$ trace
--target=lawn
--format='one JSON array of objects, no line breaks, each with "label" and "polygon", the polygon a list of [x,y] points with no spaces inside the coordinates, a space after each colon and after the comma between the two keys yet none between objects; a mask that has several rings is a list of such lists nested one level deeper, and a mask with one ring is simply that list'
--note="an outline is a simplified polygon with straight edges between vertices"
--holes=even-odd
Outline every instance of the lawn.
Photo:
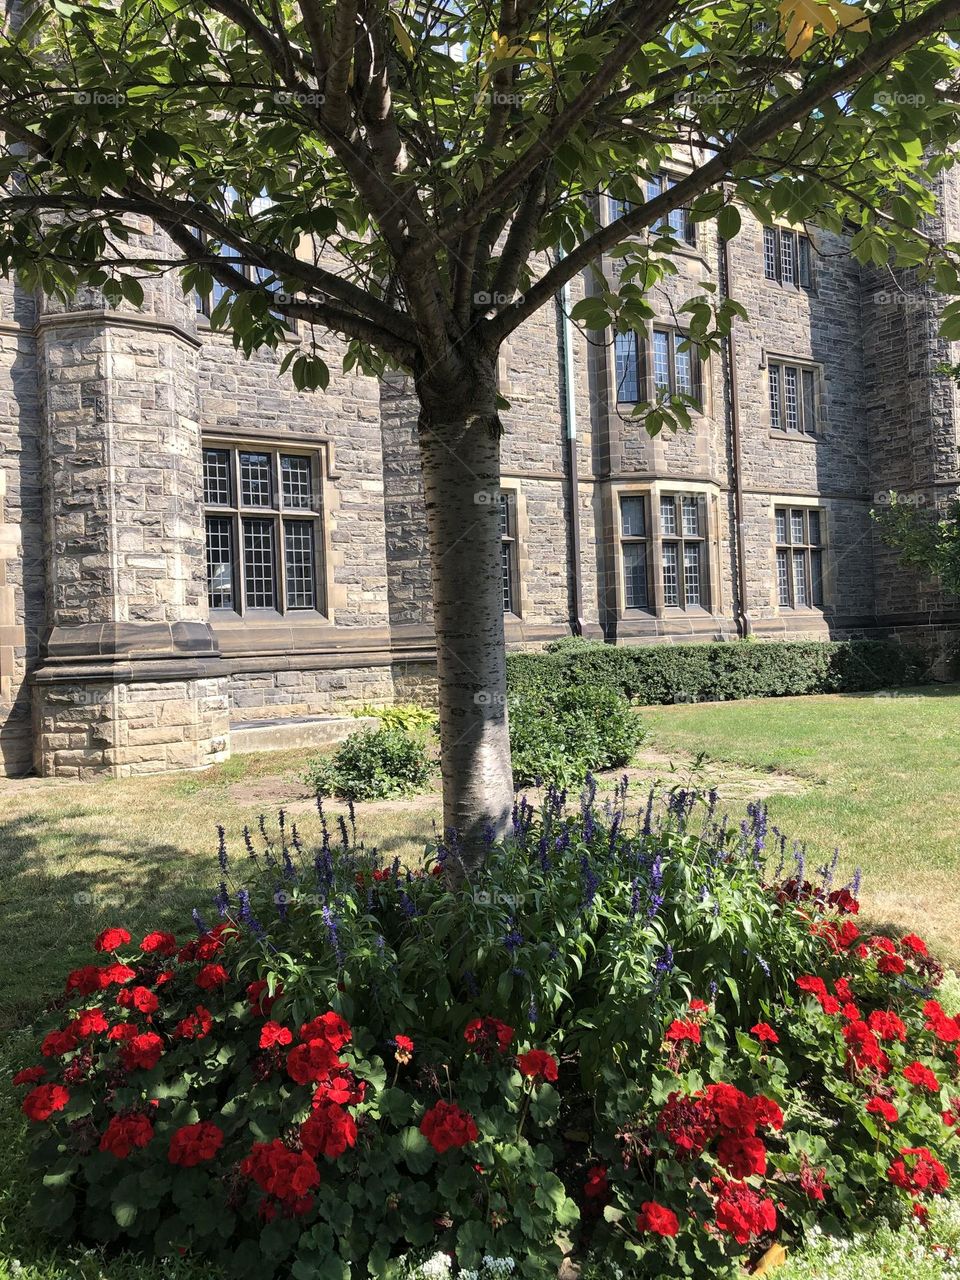
[{"label": "lawn", "polygon": [[893,694],[835,695],[647,708],[642,712],[656,748],[685,763],[694,752],[705,751],[715,760],[788,775],[791,783],[800,778],[807,784],[778,795],[776,776],[768,784],[770,819],[791,837],[807,842],[808,865],[823,864],[839,846],[842,871],[864,870],[864,907],[873,920],[922,932],[945,960],[960,965],[960,687],[953,685],[901,690]]}]

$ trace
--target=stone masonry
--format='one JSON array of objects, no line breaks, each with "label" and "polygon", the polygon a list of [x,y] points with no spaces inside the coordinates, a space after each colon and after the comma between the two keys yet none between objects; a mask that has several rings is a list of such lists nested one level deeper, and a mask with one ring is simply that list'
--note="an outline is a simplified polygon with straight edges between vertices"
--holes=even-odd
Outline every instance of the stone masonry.
[{"label": "stone masonry", "polygon": [[[78,777],[201,768],[229,755],[231,724],[333,715],[370,703],[431,698],[434,678],[429,569],[412,389],[401,375],[377,381],[340,371],[338,342],[323,339],[332,377],[325,394],[299,395],[276,370],[290,343],[244,360],[167,275],[148,283],[143,307],[112,309],[92,292],[65,306],[0,280],[0,759],[2,772]],[[736,324],[736,356],[711,357],[696,374],[701,406],[690,432],[649,438],[625,401],[611,335],[581,332],[557,305],[543,309],[505,344],[500,359],[500,389],[510,402],[504,444],[506,632],[510,647],[536,647],[574,632],[620,644],[714,639],[888,635],[929,642],[933,661],[955,643],[958,607],[902,568],[877,539],[869,513],[892,487],[921,504],[938,504],[960,491],[957,389],[936,369],[958,355],[936,336],[938,299],[910,276],[857,267],[841,238],[814,229],[779,227],[778,233],[810,236],[810,281],[767,278],[764,228],[747,216],[724,261],[713,226],[703,223],[652,300],[658,318],[636,346],[641,400],[653,393],[656,344],[682,342],[682,303],[713,282],[745,306],[750,319]],[[772,419],[771,379],[796,376],[807,401],[802,427]],[[944,185],[933,235],[960,239],[960,191]],[[785,559],[776,524],[781,512],[821,539]],[[248,504],[246,467],[273,469],[259,509]],[[228,475],[219,497],[205,480],[205,461]],[[306,497],[287,497],[288,467],[298,468]],[[626,565],[641,556],[646,603]],[[232,550],[209,553],[207,539],[219,530]],[[821,574],[818,584],[782,581],[788,572]],[[570,305],[594,285],[585,279],[570,287]],[[695,524],[673,531],[671,510]],[[642,537],[629,523],[643,510]]]}]

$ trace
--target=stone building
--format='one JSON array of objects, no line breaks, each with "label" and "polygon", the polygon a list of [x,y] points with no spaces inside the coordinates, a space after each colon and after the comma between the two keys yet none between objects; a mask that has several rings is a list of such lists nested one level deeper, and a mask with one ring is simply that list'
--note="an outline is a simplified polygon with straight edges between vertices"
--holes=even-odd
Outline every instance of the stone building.
[{"label": "stone building", "polygon": [[[428,694],[433,656],[426,541],[409,385],[340,373],[336,339],[326,339],[331,381],[325,394],[299,394],[276,372],[283,352],[244,358],[206,322],[201,305],[166,275],[148,283],[143,307],[112,310],[93,294],[64,305],[0,281],[0,754],[3,772],[81,777],[201,767],[270,735],[272,725],[335,716],[354,706]],[[678,211],[679,272],[655,293],[656,319],[644,334],[617,338],[581,331],[564,317],[586,282],[527,323],[503,349],[499,376],[509,402],[503,453],[504,604],[509,645],[523,648],[577,632],[613,643],[895,634],[939,644],[958,622],[958,612],[901,569],[876,538],[869,510],[890,487],[928,503],[960,490],[957,392],[935,368],[951,354],[937,335],[937,298],[907,275],[857,267],[841,238],[813,229],[762,225],[748,218],[724,254],[711,224],[692,225]],[[700,365],[682,344],[682,305],[708,280],[749,311],[723,356]],[[650,439],[629,411],[661,383],[692,392],[702,405],[689,432]],[[960,239],[957,189],[943,190],[938,235]]]}]

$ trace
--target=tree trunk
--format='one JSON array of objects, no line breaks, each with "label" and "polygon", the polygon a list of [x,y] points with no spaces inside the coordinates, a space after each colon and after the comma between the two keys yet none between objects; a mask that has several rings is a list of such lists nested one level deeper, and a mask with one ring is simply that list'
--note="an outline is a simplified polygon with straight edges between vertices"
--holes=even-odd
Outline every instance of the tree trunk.
[{"label": "tree trunk", "polygon": [[506,697],[506,677],[500,519],[500,424],[495,412],[474,413],[451,407],[443,413],[422,413],[419,435],[430,549],[437,653],[444,830],[457,832],[465,871],[479,864],[489,846],[491,831],[498,837],[507,833],[513,798]]}]

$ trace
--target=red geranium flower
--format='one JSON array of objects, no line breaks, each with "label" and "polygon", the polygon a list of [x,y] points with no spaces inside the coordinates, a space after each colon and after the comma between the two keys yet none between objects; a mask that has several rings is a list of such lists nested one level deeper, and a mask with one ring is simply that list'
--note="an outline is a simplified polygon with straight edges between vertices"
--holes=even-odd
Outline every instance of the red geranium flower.
[{"label": "red geranium flower", "polygon": [[902,1148],[899,1158],[892,1162],[888,1169],[888,1179],[895,1185],[914,1195],[943,1193],[949,1186],[949,1176],[945,1168],[927,1148]]},{"label": "red geranium flower", "polygon": [[40,1052],[43,1057],[61,1057],[77,1048],[78,1042],[76,1034],[71,1030],[55,1030],[48,1033],[42,1042]]},{"label": "red geranium flower", "polygon": [[734,1178],[741,1179],[754,1175],[763,1175],[767,1169],[766,1148],[760,1139],[748,1135],[730,1134],[720,1139],[716,1149],[717,1160]]},{"label": "red geranium flower", "polygon": [[67,977],[65,989],[67,994],[75,990],[82,995],[89,995],[101,989],[103,985],[102,978],[103,969],[94,965],[86,965],[72,971]]},{"label": "red geranium flower", "polygon": [[181,1127],[171,1137],[168,1154],[169,1163],[185,1167],[194,1167],[198,1164],[212,1159],[223,1145],[225,1135],[218,1126],[210,1122],[201,1122]]},{"label": "red geranium flower", "polygon": [[906,948],[913,952],[917,956],[924,957],[928,956],[928,949],[924,941],[914,934],[908,934],[900,939],[901,946]]},{"label": "red geranium flower", "polygon": [[247,985],[246,992],[249,1004],[253,1014],[264,1018],[269,1017],[273,1005],[282,993],[282,986],[278,984],[273,996],[268,995],[268,982],[264,980],[257,980]]},{"label": "red geranium flower", "polygon": [[823,1167],[814,1171],[805,1157],[800,1170],[800,1188],[809,1199],[820,1202],[825,1200],[824,1192],[830,1187],[826,1182],[826,1171]]},{"label": "red geranium flower", "polygon": [[878,963],[878,970],[881,974],[888,975],[899,975],[905,972],[906,965],[904,959],[898,955],[882,955]]},{"label": "red geranium flower", "polygon": [[636,1218],[637,1231],[654,1234],[664,1237],[675,1237],[679,1230],[679,1221],[675,1213],[669,1208],[654,1202],[644,1202]]},{"label": "red geranium flower", "polygon": [[96,951],[111,953],[130,942],[131,936],[127,930],[120,927],[105,928],[96,938],[93,945]]},{"label": "red geranium flower", "polygon": [[279,1046],[290,1045],[293,1041],[293,1035],[291,1030],[274,1021],[267,1021],[260,1030],[259,1047],[263,1049]]},{"label": "red geranium flower", "polygon": [[275,1139],[269,1143],[256,1143],[240,1164],[240,1172],[255,1181],[265,1192],[292,1207],[298,1208],[311,1190],[320,1184],[320,1175],[314,1160],[308,1153],[291,1151],[281,1140]]},{"label": "red geranium flower", "polygon": [[895,1013],[883,1010],[875,1010],[869,1015],[867,1022],[869,1027],[881,1041],[887,1041],[898,1040],[905,1043],[907,1038],[907,1029],[905,1024]]},{"label": "red geranium flower", "polygon": [[828,903],[839,912],[853,914],[859,912],[859,902],[848,889],[844,887],[831,893],[828,898]]},{"label": "red geranium flower", "polygon": [[947,1015],[940,1004],[934,1000],[930,1000],[924,1003],[923,1009],[926,1019],[925,1025],[926,1029],[932,1031],[940,1042],[949,1044],[960,1040],[960,1017],[952,1018]]},{"label": "red geranium flower", "polygon": [[774,1201],[757,1192],[744,1182],[726,1181],[715,1177],[713,1182],[717,1197],[715,1209],[716,1223],[720,1230],[733,1236],[740,1245],[747,1244],[752,1238],[775,1230],[777,1221]]},{"label": "red geranium flower", "polygon": [[903,1072],[905,1079],[914,1086],[923,1088],[931,1092],[939,1092],[940,1084],[935,1074],[930,1068],[919,1062],[914,1062],[906,1067]]},{"label": "red geranium flower", "polygon": [[514,1029],[498,1019],[492,1017],[477,1018],[467,1024],[464,1033],[465,1042],[473,1046],[478,1046],[482,1049],[495,1049],[502,1054],[510,1047],[514,1034]]},{"label": "red geranium flower", "polygon": [[229,976],[228,972],[222,965],[210,963],[203,966],[196,977],[196,985],[204,990],[212,990],[227,983]]},{"label": "red geranium flower", "polygon": [[348,1023],[336,1012],[331,1010],[301,1026],[299,1034],[301,1041],[306,1042],[317,1039],[325,1040],[337,1053],[352,1039],[352,1031]]},{"label": "red geranium flower", "polygon": [[602,1165],[597,1165],[590,1168],[587,1172],[587,1177],[584,1186],[584,1197],[591,1199],[605,1199],[609,1194],[610,1189],[607,1168]]},{"label": "red geranium flower", "polygon": [[100,987],[104,989],[111,985],[123,985],[136,977],[136,970],[119,962],[117,962],[100,969]]},{"label": "red geranium flower", "polygon": [[195,1012],[181,1019],[176,1025],[173,1031],[174,1038],[201,1040],[212,1030],[213,1020],[210,1011],[199,1003],[195,1008]]},{"label": "red geranium flower", "polygon": [[775,1044],[779,1042],[779,1037],[775,1030],[766,1022],[761,1022],[756,1024],[750,1029],[750,1033],[762,1042]]},{"label": "red geranium flower", "polygon": [[55,1112],[63,1109],[69,1101],[70,1095],[67,1089],[60,1085],[52,1084],[43,1084],[32,1090],[23,1100],[22,1109],[31,1120],[38,1121],[45,1121]]},{"label": "red geranium flower", "polygon": [[83,1009],[68,1025],[67,1030],[72,1032],[81,1039],[97,1034],[103,1034],[109,1029],[109,1023],[104,1013],[98,1009]]},{"label": "red geranium flower", "polygon": [[701,999],[694,999],[690,1001],[688,1008],[692,1012],[702,1012],[708,1010],[709,1004]]},{"label": "red geranium flower", "polygon": [[409,1037],[403,1034],[399,1034],[394,1037],[393,1042],[395,1049],[395,1060],[402,1065],[408,1064],[412,1059],[414,1048],[414,1041]]},{"label": "red geranium flower", "polygon": [[887,1123],[896,1123],[899,1119],[899,1112],[895,1105],[888,1101],[879,1097],[874,1097],[867,1102],[866,1107],[867,1113],[878,1116]]},{"label": "red geranium flower", "polygon": [[700,1044],[702,1038],[700,1024],[694,1021],[688,1021],[674,1020],[668,1028],[665,1034],[665,1041],[672,1043],[678,1043],[684,1041],[690,1041],[695,1044]]},{"label": "red geranium flower", "polygon": [[154,931],[147,934],[141,941],[140,950],[144,953],[156,953],[162,956],[168,957],[174,954],[177,949],[176,939],[172,933],[160,931]]},{"label": "red geranium flower", "polygon": [[867,1024],[862,1021],[851,1021],[843,1030],[843,1036],[848,1045],[849,1059],[856,1068],[872,1068],[885,1075],[890,1070],[890,1063],[878,1040]]},{"label": "red geranium flower", "polygon": [[470,1114],[463,1111],[455,1104],[439,1100],[423,1117],[419,1126],[420,1130],[437,1152],[441,1154],[452,1148],[460,1148],[478,1139],[479,1133],[474,1119]]},{"label": "red geranium flower", "polygon": [[128,1071],[138,1069],[150,1070],[156,1066],[163,1052],[163,1043],[159,1035],[151,1032],[135,1035],[125,1042],[121,1050],[121,1060],[124,1066]]},{"label": "red geranium flower", "polygon": [[335,1050],[326,1039],[316,1038],[304,1044],[297,1045],[287,1054],[286,1061],[287,1072],[297,1083],[304,1084],[326,1080],[343,1066]]},{"label": "red geranium flower", "polygon": [[118,993],[116,1003],[123,1008],[132,1008],[146,1015],[156,1012],[159,1007],[159,1001],[156,995],[149,988],[142,986],[135,986],[131,988],[124,988]]},{"label": "red geranium flower", "polygon": [[46,1069],[41,1066],[30,1067],[23,1069],[14,1075],[12,1081],[13,1085],[17,1086],[34,1083],[45,1078],[46,1074]]},{"label": "red geranium flower", "polygon": [[518,1055],[516,1060],[517,1066],[521,1074],[533,1080],[543,1080],[554,1082],[558,1079],[558,1062],[552,1055],[545,1051],[537,1049],[533,1049],[525,1053]]},{"label": "red geranium flower", "polygon": [[99,1147],[100,1152],[109,1152],[119,1159],[126,1159],[135,1148],[142,1148],[150,1142],[154,1133],[153,1125],[144,1114],[125,1115],[116,1115],[111,1118],[105,1131],[100,1140]]},{"label": "red geranium flower", "polygon": [[357,1124],[345,1109],[325,1099],[313,1108],[309,1117],[300,1127],[300,1136],[303,1149],[315,1158],[321,1155],[334,1159],[356,1144]]}]

